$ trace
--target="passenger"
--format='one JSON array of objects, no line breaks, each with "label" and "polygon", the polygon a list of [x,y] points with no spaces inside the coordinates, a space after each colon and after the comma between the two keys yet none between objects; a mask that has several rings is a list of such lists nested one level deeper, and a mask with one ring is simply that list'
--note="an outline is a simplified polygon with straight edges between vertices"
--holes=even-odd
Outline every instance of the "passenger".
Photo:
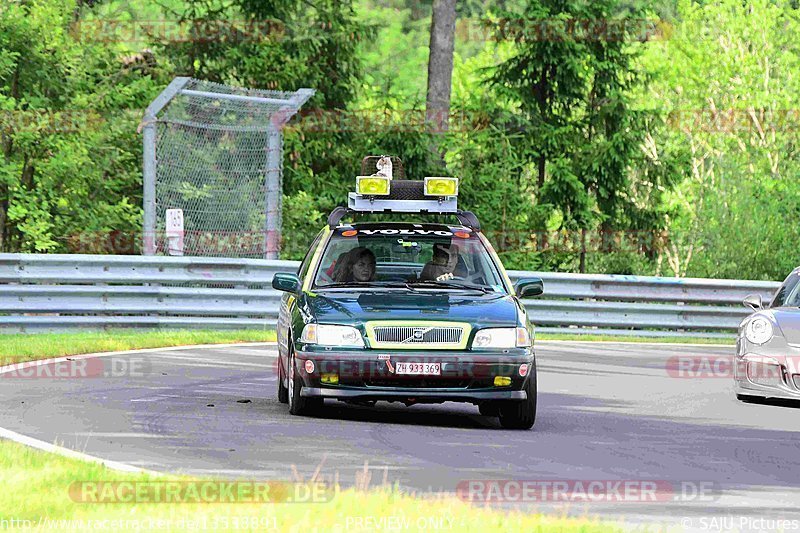
[{"label": "passenger", "polygon": [[373,281],[376,271],[376,257],[372,251],[365,247],[357,247],[350,252],[349,261],[351,268],[351,281],[360,282],[366,282]]}]

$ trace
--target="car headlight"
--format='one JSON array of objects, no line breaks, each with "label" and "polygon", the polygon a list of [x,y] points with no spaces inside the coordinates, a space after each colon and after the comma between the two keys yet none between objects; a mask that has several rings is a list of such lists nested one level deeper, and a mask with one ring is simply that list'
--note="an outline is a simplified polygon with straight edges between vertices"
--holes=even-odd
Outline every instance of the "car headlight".
[{"label": "car headlight", "polygon": [[771,323],[768,319],[761,317],[756,317],[749,322],[745,327],[745,336],[748,341],[754,344],[763,344],[770,340],[773,336],[773,327]]},{"label": "car headlight", "polygon": [[530,336],[526,328],[522,327],[516,328],[493,328],[481,329],[476,333],[472,343],[472,348],[503,348],[526,347],[532,346]]},{"label": "car headlight", "polygon": [[343,347],[365,347],[362,335],[356,328],[349,326],[320,324],[310,323],[305,326],[300,338],[300,342],[304,343]]}]

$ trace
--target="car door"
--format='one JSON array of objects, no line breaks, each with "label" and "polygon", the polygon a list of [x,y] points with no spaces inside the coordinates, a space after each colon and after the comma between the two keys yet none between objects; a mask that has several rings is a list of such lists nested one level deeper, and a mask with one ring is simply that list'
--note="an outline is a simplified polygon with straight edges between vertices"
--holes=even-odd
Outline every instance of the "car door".
[{"label": "car door", "polygon": [[[280,359],[284,369],[283,361],[288,355],[291,337],[292,312],[296,303],[296,296],[288,293],[283,293],[281,300],[276,328]],[[297,271],[298,276],[302,282],[307,274],[315,251],[319,245],[323,234],[321,231],[314,240],[312,244],[309,248]]]}]

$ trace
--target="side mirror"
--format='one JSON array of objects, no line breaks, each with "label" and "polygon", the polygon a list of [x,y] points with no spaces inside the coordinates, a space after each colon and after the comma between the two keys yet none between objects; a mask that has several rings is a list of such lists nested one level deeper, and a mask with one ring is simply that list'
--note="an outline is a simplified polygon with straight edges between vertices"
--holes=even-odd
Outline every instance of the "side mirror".
[{"label": "side mirror", "polygon": [[536,296],[543,294],[544,288],[543,280],[540,278],[522,278],[517,281],[515,285],[515,292],[518,297],[521,298]]},{"label": "side mirror", "polygon": [[298,276],[293,273],[276,273],[273,278],[272,283],[272,287],[277,290],[296,294],[300,292],[301,286],[301,282]]},{"label": "side mirror", "polygon": [[763,304],[761,295],[757,294],[752,294],[744,297],[743,303],[745,306],[750,307],[754,311],[758,311],[763,309]]}]

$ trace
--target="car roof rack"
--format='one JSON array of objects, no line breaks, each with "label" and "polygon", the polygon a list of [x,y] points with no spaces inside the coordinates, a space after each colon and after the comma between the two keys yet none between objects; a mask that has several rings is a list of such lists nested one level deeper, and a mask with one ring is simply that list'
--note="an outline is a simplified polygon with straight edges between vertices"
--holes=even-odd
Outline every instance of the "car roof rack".
[{"label": "car roof rack", "polygon": [[479,232],[481,227],[477,217],[471,212],[458,209],[458,178],[441,176],[435,177],[426,177],[422,180],[407,180],[401,158],[388,155],[368,156],[362,160],[361,175],[356,177],[356,192],[348,193],[348,204],[334,209],[328,217],[328,224],[330,228],[336,227],[344,216],[351,213],[407,213],[430,214],[451,214],[456,216],[461,224]]},{"label": "car roof rack", "polygon": [[397,212],[410,213],[417,213],[423,215],[430,215],[451,214],[455,216],[463,226],[470,228],[477,232],[481,232],[481,225],[476,215],[470,211],[458,209],[454,211],[441,211],[435,210],[431,211],[425,210],[412,210],[407,208],[402,210],[384,209],[380,210],[374,209],[368,211],[360,209],[353,209],[349,207],[339,206],[332,210],[328,217],[327,222],[330,229],[336,228],[344,217],[350,214],[359,213],[393,213]]}]

